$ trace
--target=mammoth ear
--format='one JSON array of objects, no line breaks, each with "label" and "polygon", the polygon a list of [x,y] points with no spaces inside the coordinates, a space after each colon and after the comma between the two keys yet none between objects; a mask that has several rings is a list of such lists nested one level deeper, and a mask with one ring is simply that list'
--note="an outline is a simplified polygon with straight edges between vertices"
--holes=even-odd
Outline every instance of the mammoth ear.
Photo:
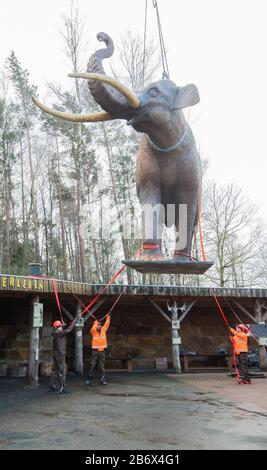
[{"label": "mammoth ear", "polygon": [[199,93],[197,88],[196,85],[192,84],[188,84],[187,86],[181,87],[178,88],[178,93],[175,102],[175,106],[179,109],[180,109],[195,105],[195,104],[199,103],[200,99]]}]

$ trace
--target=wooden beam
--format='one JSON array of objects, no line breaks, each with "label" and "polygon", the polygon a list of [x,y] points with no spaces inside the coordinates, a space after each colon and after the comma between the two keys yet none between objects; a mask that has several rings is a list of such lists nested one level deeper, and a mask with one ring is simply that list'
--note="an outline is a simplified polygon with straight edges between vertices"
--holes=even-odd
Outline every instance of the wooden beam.
[{"label": "wooden beam", "polygon": [[148,297],[148,301],[162,314],[165,318],[166,319],[171,323],[172,320],[171,319],[161,308],[155,301],[149,298]]},{"label": "wooden beam", "polygon": [[70,320],[73,320],[74,317],[73,316],[61,303],[61,307],[63,311]]},{"label": "wooden beam", "polygon": [[257,322],[256,318],[251,315],[239,302],[233,299],[233,301],[238,308],[246,315],[251,319],[252,319],[254,323],[258,323]]},{"label": "wooden beam", "polygon": [[38,386],[39,382],[39,366],[40,344],[40,339],[39,332],[40,328],[34,326],[34,303],[39,303],[39,297],[40,296],[36,295],[32,297],[30,307],[31,322],[30,339],[29,350],[28,373],[27,377],[29,386]]},{"label": "wooden beam", "polygon": [[197,299],[196,299],[192,301],[187,308],[180,317],[179,319],[180,323],[181,323],[190,311],[197,301]]},{"label": "wooden beam", "polygon": [[96,303],[90,310],[86,316],[85,314],[84,320],[84,324],[92,314],[96,312],[96,311],[107,299],[107,297],[105,297],[103,298]]}]

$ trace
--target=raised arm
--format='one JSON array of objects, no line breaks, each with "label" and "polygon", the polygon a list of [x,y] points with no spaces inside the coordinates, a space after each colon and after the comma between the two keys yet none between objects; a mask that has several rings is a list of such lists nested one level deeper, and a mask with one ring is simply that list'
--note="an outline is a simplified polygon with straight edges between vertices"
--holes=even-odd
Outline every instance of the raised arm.
[{"label": "raised arm", "polygon": [[232,328],[230,326],[230,329],[231,333],[238,337],[242,339],[245,337],[243,336],[247,336],[247,334],[243,332],[238,332]]},{"label": "raised arm", "polygon": [[91,329],[90,332],[91,335],[94,336],[96,332],[97,327],[99,323],[98,320],[95,320]]},{"label": "raised arm", "polygon": [[62,337],[66,335],[72,331],[74,327],[77,320],[77,318],[74,318],[74,319],[70,324],[69,326],[65,327],[60,331],[57,331],[57,335],[60,337]]},{"label": "raised arm", "polygon": [[104,325],[103,328],[105,332],[107,331],[110,325],[110,320],[111,318],[110,313],[107,317]]}]

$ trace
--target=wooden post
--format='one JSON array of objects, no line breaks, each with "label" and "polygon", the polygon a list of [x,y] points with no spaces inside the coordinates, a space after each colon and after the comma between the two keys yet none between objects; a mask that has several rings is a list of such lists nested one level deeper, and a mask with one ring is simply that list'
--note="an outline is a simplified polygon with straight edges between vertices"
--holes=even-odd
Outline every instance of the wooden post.
[{"label": "wooden post", "polygon": [[127,366],[128,372],[132,372],[133,370],[133,362],[132,358],[129,358],[127,362]]},{"label": "wooden post", "polygon": [[[149,302],[166,318],[168,322],[171,322],[172,326],[172,352],[173,364],[175,369],[177,373],[181,374],[180,350],[181,338],[178,332],[181,323],[188,314],[197,301],[195,298],[189,305],[184,304],[182,307],[178,307],[176,300],[171,307],[167,301],[168,310],[171,314],[171,320],[169,315],[164,312],[160,306],[155,303],[153,299],[148,298]],[[178,323],[178,309],[182,312]],[[187,364],[187,368],[189,363],[186,363],[187,359],[186,358],[184,364]]]},{"label": "wooden post", "polygon": [[[81,318],[77,320],[75,327],[75,372],[78,374],[82,375],[83,373],[83,318]],[[77,308],[77,315],[78,317],[82,310],[80,304]]]},{"label": "wooden post", "polygon": [[184,366],[184,370],[185,372],[188,371],[189,367],[189,360],[188,355],[183,355]]},{"label": "wooden post", "polygon": [[176,308],[171,308],[172,322],[172,350],[173,364],[176,371],[176,373],[181,374],[180,352],[179,343],[180,345],[181,340],[179,336],[177,325],[178,317],[178,309]]},{"label": "wooden post", "polygon": [[[265,325],[266,317],[266,308],[265,303],[260,300],[261,299],[256,299],[256,301],[254,307],[255,317],[257,322],[262,324]],[[263,343],[262,345],[261,342],[260,337],[258,341],[259,347],[258,345],[259,355],[259,365],[260,369],[266,371],[267,369],[267,360],[266,347]]]},{"label": "wooden post", "polygon": [[266,371],[267,369],[267,362],[266,347],[261,345],[258,346],[259,354],[259,363],[260,369]]},{"label": "wooden post", "polygon": [[34,325],[34,304],[39,302],[39,296],[37,295],[32,297],[30,310],[31,320],[30,342],[29,349],[28,375],[28,384],[32,386],[39,386],[39,355],[40,349],[39,332],[40,328],[35,326]]}]

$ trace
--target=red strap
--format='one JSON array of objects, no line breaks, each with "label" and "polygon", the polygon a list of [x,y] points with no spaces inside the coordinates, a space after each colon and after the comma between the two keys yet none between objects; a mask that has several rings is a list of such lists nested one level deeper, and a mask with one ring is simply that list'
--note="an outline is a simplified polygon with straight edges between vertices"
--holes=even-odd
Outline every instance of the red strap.
[{"label": "red strap", "polygon": [[106,288],[113,283],[118,276],[123,272],[126,267],[124,264],[120,269],[110,280],[105,286],[92,300],[84,309],[81,314],[82,317],[94,304],[95,304],[98,299],[103,293]]},{"label": "red strap", "polygon": [[[202,231],[200,214],[201,210],[200,208],[201,206],[201,201],[200,190],[198,193],[198,223],[200,238],[201,247],[202,255],[203,260],[206,261],[206,259],[203,241],[203,236]],[[227,327],[229,326],[229,323],[224,313],[216,295],[212,287],[210,290],[218,307],[224,321]]]},{"label": "red strap", "polygon": [[[200,237],[200,241],[203,260],[206,261],[206,259],[203,241],[203,237],[201,224],[200,215],[200,191],[198,194],[198,224]],[[226,326],[229,327],[229,323],[225,315],[213,288],[209,288],[215,301],[218,307],[222,317]],[[233,345],[233,347],[234,365],[236,373],[236,379],[237,383],[240,383],[240,379],[241,380],[237,364],[236,355],[235,350]]]},{"label": "red strap", "polygon": [[[95,303],[98,299],[103,293],[108,286],[112,284],[119,275],[123,272],[126,267],[126,265],[122,265],[122,266],[118,272],[113,276],[105,286],[95,297],[84,309],[80,316],[82,316],[89,310],[91,306],[95,304]],[[142,250],[140,247],[134,256],[134,258],[138,256]]]},{"label": "red strap", "polygon": [[156,249],[160,248],[160,245],[155,245],[143,244],[143,249]]},{"label": "red strap", "polygon": [[55,295],[58,308],[62,324],[63,322],[64,324],[64,321],[62,315],[60,303],[57,290],[55,281],[56,280],[52,279],[52,283],[54,292]]},{"label": "red strap", "polygon": [[202,256],[203,260],[206,261],[205,250],[204,251],[203,237],[201,223],[200,213],[201,211],[201,199],[200,190],[198,193],[198,224],[200,239],[201,248]]},{"label": "red strap", "polygon": [[79,303],[82,307],[85,307],[85,305],[78,296],[74,293],[67,287],[68,290],[74,297]]},{"label": "red strap", "polygon": [[109,311],[103,318],[99,319],[99,321],[101,321],[105,319],[108,315],[111,315],[111,313],[120,299],[122,295],[125,291],[125,288],[124,288],[118,297],[113,305]]},{"label": "red strap", "polygon": [[210,288],[210,290],[218,307],[220,312],[227,327],[229,327],[229,323],[226,317],[218,300],[217,296],[216,296],[214,291],[213,288]]}]

